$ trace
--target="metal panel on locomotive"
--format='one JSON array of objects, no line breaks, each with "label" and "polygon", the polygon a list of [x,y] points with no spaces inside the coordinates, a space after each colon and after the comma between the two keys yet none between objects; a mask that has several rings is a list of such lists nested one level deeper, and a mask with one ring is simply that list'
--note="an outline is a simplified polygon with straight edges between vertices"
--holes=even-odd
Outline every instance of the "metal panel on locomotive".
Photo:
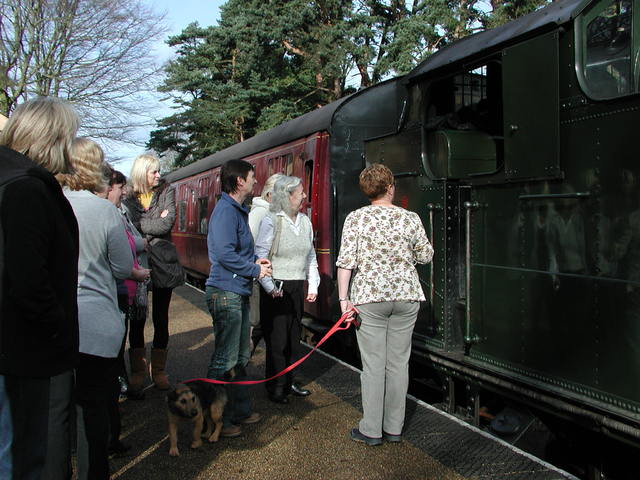
[{"label": "metal panel on locomotive", "polygon": [[[477,424],[484,406],[514,407],[493,421],[492,426],[513,441],[537,427],[534,416],[581,449],[592,448],[590,465],[577,473],[596,478],[604,471],[617,474],[617,459],[600,433],[637,447],[640,436],[640,219],[639,163],[636,155],[640,78],[640,2],[603,0],[594,2],[568,0],[556,3],[499,28],[468,37],[431,56],[404,79],[409,94],[402,125],[398,134],[369,140],[365,147],[367,162],[383,162],[397,173],[397,201],[420,214],[436,251],[433,263],[418,270],[431,303],[422,310],[415,331],[413,376],[433,386],[426,365],[439,371],[434,385],[445,389],[447,407],[456,412],[462,404]],[[582,429],[566,429],[566,419]],[[578,436],[590,439],[589,446],[579,442]]]}]

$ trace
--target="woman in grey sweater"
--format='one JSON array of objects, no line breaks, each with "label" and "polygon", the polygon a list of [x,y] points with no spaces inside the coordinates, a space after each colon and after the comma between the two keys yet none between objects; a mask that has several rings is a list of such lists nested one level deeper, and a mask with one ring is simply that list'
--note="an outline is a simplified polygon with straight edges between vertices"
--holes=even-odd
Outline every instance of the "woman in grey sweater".
[{"label": "woman in grey sweater", "polygon": [[117,375],[117,357],[125,331],[124,321],[117,304],[116,278],[123,279],[130,277],[133,271],[133,257],[120,215],[112,203],[90,192],[101,190],[103,153],[99,146],[88,139],[77,138],[72,145],[71,163],[75,171],[71,174],[57,176],[77,218],[79,228],[80,248],[78,267],[78,306],[80,345],[80,360],[76,372],[76,399],[78,410],[78,479],[105,480],[109,478],[108,450],[109,430],[109,415],[108,408],[112,385]]}]

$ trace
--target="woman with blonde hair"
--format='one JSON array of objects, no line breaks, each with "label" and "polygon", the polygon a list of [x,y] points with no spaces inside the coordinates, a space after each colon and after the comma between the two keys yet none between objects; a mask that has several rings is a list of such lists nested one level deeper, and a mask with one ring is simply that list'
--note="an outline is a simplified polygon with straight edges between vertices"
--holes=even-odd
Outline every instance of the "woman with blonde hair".
[{"label": "woman with blonde hair", "polygon": [[66,418],[71,400],[73,372],[78,356],[77,284],[78,226],[73,212],[54,175],[70,170],[69,151],[79,125],[78,116],[71,106],[58,98],[40,97],[20,104],[12,114],[0,138],[0,229],[0,275],[2,279],[0,322],[0,413],[10,411],[10,423],[5,415],[0,415],[0,478],[39,478],[45,471],[57,478],[70,478],[69,426]]},{"label": "woman with blonde hair", "polygon": [[78,220],[80,239],[80,254],[78,264],[78,307],[80,342],[80,360],[76,370],[76,401],[78,408],[78,479],[108,479],[109,406],[117,376],[117,358],[125,330],[124,321],[118,307],[116,279],[126,279],[132,275],[134,267],[133,256],[119,212],[111,202],[92,193],[101,190],[104,182],[103,165],[104,156],[101,148],[94,142],[85,138],[78,138],[73,143],[71,151],[71,162],[74,172],[70,174],[59,174],[58,178]]},{"label": "woman with blonde hair", "polygon": [[393,204],[395,181],[392,172],[383,164],[373,164],[362,171],[359,178],[360,188],[372,204],[349,213],[344,223],[340,251],[337,261],[338,291],[340,306],[343,313],[355,308],[359,312],[361,323],[356,333],[363,366],[361,377],[363,416],[358,427],[351,430],[351,439],[371,446],[380,445],[384,439],[389,442],[400,442],[404,423],[406,398],[408,383],[408,363],[411,350],[412,334],[421,302],[425,299],[415,266],[416,263],[427,263],[431,261],[433,249],[426,235],[419,216]]},{"label": "woman with blonde hair", "polygon": [[[151,270],[152,298],[152,317],[154,328],[154,334],[151,357],[152,380],[156,387],[165,391],[170,387],[166,372],[167,350],[169,337],[168,314],[173,288],[183,284],[183,271],[178,261],[176,249],[170,240],[171,231],[176,220],[175,190],[160,177],[159,168],[159,161],[155,156],[145,154],[137,157],[134,162],[130,177],[133,187],[132,192],[122,202],[133,224],[147,238],[149,249],[149,266]],[[129,395],[135,398],[141,398],[143,385],[147,370],[144,334],[145,316],[141,315],[131,319],[129,335],[131,375],[129,379]]]}]

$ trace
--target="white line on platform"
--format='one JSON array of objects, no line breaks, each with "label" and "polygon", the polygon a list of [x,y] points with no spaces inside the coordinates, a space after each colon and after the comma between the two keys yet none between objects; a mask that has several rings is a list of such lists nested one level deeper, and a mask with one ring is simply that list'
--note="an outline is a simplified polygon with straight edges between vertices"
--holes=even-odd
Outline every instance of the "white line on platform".
[{"label": "white line on platform", "polygon": [[162,443],[166,441],[170,437],[166,434],[165,437],[147,449],[124,466],[118,471],[111,476],[111,480],[115,480],[139,463],[159,448]]},{"label": "white line on platform", "polygon": [[186,282],[183,284],[199,292],[204,294],[205,292],[205,291],[187,282]]}]

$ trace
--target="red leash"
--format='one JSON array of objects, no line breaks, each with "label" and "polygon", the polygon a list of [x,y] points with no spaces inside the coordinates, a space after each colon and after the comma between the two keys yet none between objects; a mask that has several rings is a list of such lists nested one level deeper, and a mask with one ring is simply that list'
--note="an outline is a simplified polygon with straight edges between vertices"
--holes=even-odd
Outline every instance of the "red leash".
[{"label": "red leash", "polygon": [[327,340],[335,333],[340,330],[346,330],[349,328],[355,317],[356,311],[352,309],[342,314],[342,315],[332,327],[316,345],[311,351],[291,365],[270,378],[258,380],[238,381],[228,381],[216,380],[205,378],[197,378],[186,380],[180,383],[187,383],[197,381],[203,381],[208,383],[219,384],[253,385],[263,383],[274,379],[287,373],[295,368],[302,363],[322,345]]}]

